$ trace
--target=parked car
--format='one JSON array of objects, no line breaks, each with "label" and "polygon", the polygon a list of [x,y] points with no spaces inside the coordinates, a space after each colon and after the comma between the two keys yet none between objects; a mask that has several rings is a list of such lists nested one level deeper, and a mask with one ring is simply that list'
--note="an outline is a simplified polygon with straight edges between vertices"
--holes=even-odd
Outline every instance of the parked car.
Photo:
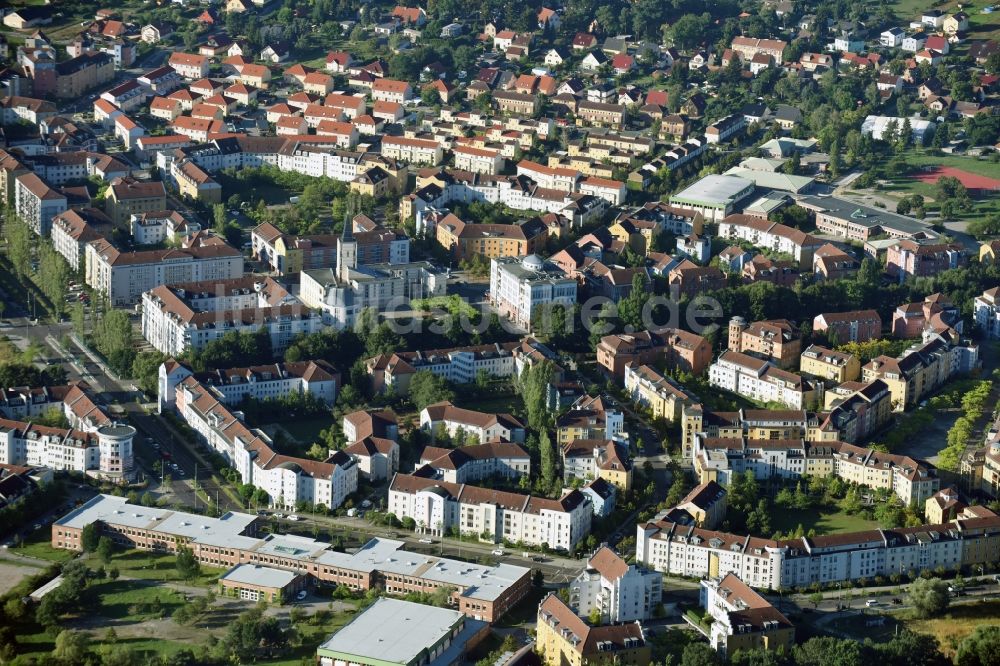
[{"label": "parked car", "polygon": [[865,601],[865,606],[869,608],[878,606],[879,602],[875,599],[869,599]]},{"label": "parked car", "polygon": [[492,555],[499,556],[503,556],[505,553],[503,549],[499,548],[492,550]]},{"label": "parked car", "polygon": [[425,538],[418,539],[420,543],[428,544],[432,544],[435,542],[431,539],[425,537]]},{"label": "parked car", "polygon": [[292,521],[298,521],[299,517],[297,515],[293,514],[288,516],[287,515],[287,520]]}]

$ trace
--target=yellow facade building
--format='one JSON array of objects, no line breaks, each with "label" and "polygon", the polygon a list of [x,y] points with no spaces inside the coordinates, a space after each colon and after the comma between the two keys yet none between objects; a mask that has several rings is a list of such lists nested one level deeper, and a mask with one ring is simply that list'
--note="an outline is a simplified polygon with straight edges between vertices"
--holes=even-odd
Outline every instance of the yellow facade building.
[{"label": "yellow facade building", "polygon": [[800,374],[819,379],[835,384],[841,384],[845,382],[858,380],[861,373],[861,367],[860,360],[854,355],[835,351],[818,345],[811,345],[800,355]]},{"label": "yellow facade building", "polygon": [[554,593],[550,593],[539,606],[536,631],[536,648],[545,666],[646,666],[651,663],[651,647],[646,643],[641,625],[637,622],[611,625],[592,626],[580,618],[561,600]]}]

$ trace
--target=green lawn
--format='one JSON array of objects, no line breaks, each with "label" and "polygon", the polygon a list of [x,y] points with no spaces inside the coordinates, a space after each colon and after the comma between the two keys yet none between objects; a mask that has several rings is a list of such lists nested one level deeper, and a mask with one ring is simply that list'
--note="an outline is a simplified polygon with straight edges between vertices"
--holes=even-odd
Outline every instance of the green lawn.
[{"label": "green lawn", "polygon": [[1000,601],[983,601],[976,603],[965,603],[951,607],[940,617],[927,620],[904,619],[906,628],[919,633],[930,634],[937,638],[946,656],[951,658],[955,655],[953,646],[958,644],[978,627],[986,625],[993,626],[1000,626]]},{"label": "green lawn", "polygon": [[[915,166],[927,166],[931,165],[955,168],[991,178],[1000,179],[1000,162],[993,162],[992,160],[958,155],[931,155],[921,152],[907,152],[904,157],[907,164]],[[1000,21],[1000,13],[996,17]]]},{"label": "green lawn", "polygon": [[464,314],[472,319],[477,313],[477,309],[457,295],[454,294],[446,296],[438,296],[430,298],[420,299],[416,299],[411,302],[412,309],[425,311],[438,310],[450,313],[454,315]]},{"label": "green lawn", "polygon": [[[176,555],[137,550],[116,552],[112,558],[112,566],[117,568],[121,575],[141,579],[163,581],[183,582],[176,568]],[[208,586],[214,584],[225,570],[220,568],[201,566],[201,576],[187,584]]]},{"label": "green lawn", "polygon": [[[912,167],[931,166],[950,167],[1000,180],[1000,163],[970,157],[951,155],[931,155],[921,152],[908,152],[905,156],[906,163]],[[918,181],[911,174],[892,178],[890,184],[879,191],[879,193],[897,199],[916,194],[923,196],[928,203],[927,210],[937,210],[937,189],[935,185]],[[993,196],[972,198],[973,206],[972,211],[957,215],[958,219],[975,219],[1000,211],[1000,199]],[[863,191],[856,194],[865,194]]]},{"label": "green lawn", "polygon": [[128,619],[132,621],[140,621],[162,617],[168,617],[185,602],[183,596],[172,589],[157,585],[138,585],[133,581],[119,579],[100,583],[90,588],[98,595],[100,607],[99,614],[106,617],[116,619]]},{"label": "green lawn", "polygon": [[878,528],[878,523],[860,517],[847,514],[843,512],[829,509],[788,510],[782,509],[771,514],[773,530],[785,533],[792,532],[801,524],[805,533],[815,528],[816,534],[831,534],[869,530]]},{"label": "green lawn", "polygon": [[16,640],[18,645],[17,654],[42,654],[49,653],[55,648],[55,636],[43,631],[32,634],[22,633],[17,633]]},{"label": "green lawn", "polygon": [[[215,179],[219,182],[223,190],[223,200],[227,199],[234,194],[247,195],[251,205],[256,205],[257,201],[263,199],[267,205],[289,204],[289,198],[300,193],[291,189],[282,187],[274,183],[264,181],[260,179],[252,183],[245,183],[234,178],[222,171],[218,171],[214,175]],[[248,193],[247,186],[252,187],[252,191]]]},{"label": "green lawn", "polygon": [[[151,637],[119,637],[117,643],[128,647],[143,656],[168,656],[186,648],[192,648],[193,644],[149,636]],[[32,634],[20,633],[16,638],[18,646],[17,654],[22,657],[34,657],[40,663],[44,662],[55,646],[55,638],[43,630]],[[99,642],[103,637],[104,631],[98,630],[92,636],[92,649],[99,648]]]},{"label": "green lawn", "polygon": [[[963,6],[969,15],[970,31],[969,29],[970,37],[975,40],[990,38],[996,38],[1000,32],[1000,12],[995,11],[988,14],[981,13],[981,9],[989,3],[977,3],[974,5]],[[967,48],[968,40],[962,46]]]},{"label": "green lawn", "polygon": [[47,525],[30,533],[29,537],[19,547],[12,549],[13,553],[54,562],[67,562],[76,555],[75,551],[52,548],[51,543],[51,530]]},{"label": "green lawn", "polygon": [[331,415],[326,415],[307,419],[300,419],[280,423],[281,427],[302,444],[307,445],[317,441],[318,437],[320,431],[329,427],[335,423]]},{"label": "green lawn", "polygon": [[[961,8],[968,13],[970,22],[969,37],[973,40],[995,38],[1000,32],[1000,12],[996,11],[988,14],[981,13],[981,9],[992,4],[992,0],[983,0],[973,3],[962,3]],[[930,7],[939,9],[947,14],[952,14],[959,11],[959,2],[947,2],[935,5],[924,0],[897,0],[893,5],[894,12],[904,25],[911,21],[919,20],[922,12]],[[968,40],[956,49],[951,50],[962,52],[967,48]]]},{"label": "green lawn", "polygon": [[549,591],[541,588],[532,587],[528,593],[522,600],[500,619],[499,626],[512,627],[527,623],[531,623],[536,621],[539,604]]},{"label": "green lawn", "polygon": [[462,407],[468,409],[490,413],[502,412],[513,413],[523,409],[523,402],[520,396],[516,394],[496,395],[498,396],[490,395],[479,398],[475,398],[465,399],[460,392],[456,397],[456,403]]},{"label": "green lawn", "polygon": [[302,622],[294,626],[301,638],[301,644],[282,657],[269,660],[258,660],[256,663],[274,666],[300,666],[305,658],[314,659],[317,647],[354,618],[355,612],[339,612],[331,615],[327,620],[317,624],[312,624],[312,618],[307,622]]},{"label": "green lawn", "polygon": [[135,637],[133,638],[119,638],[118,643],[125,646],[134,651],[139,653],[143,656],[170,656],[184,649],[192,649],[192,643],[175,641],[152,637],[141,638]]}]

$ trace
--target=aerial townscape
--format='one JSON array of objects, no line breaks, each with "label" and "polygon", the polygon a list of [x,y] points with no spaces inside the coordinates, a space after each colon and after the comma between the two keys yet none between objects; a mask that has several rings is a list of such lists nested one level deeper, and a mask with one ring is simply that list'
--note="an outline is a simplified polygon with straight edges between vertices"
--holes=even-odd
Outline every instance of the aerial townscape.
[{"label": "aerial townscape", "polygon": [[1000,666],[1000,5],[983,1],[655,0],[336,0],[3,0],[0,15],[0,666]]}]

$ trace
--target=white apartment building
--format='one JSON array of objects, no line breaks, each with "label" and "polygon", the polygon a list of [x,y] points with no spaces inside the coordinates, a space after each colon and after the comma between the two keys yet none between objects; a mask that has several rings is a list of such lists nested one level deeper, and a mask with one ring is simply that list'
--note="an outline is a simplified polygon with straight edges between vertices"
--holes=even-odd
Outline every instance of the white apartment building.
[{"label": "white apartment building", "polygon": [[[161,285],[143,293],[141,319],[143,336],[152,346],[168,356],[179,356],[189,351],[198,351],[211,341],[220,338],[229,332],[254,333],[263,328],[269,333],[273,350],[279,351],[287,348],[297,335],[317,332],[323,328],[321,316],[305,306],[273,281],[260,283],[246,288],[246,278],[238,279]],[[198,294],[212,294],[231,288],[241,291],[239,297],[199,299]]]},{"label": "white apartment building", "polygon": [[587,194],[603,199],[609,202],[613,205],[620,205],[624,203],[627,195],[627,190],[624,182],[609,179],[594,177],[586,177],[579,181],[578,190],[580,193]]},{"label": "white apartment building", "polygon": [[365,96],[352,94],[348,94],[337,92],[332,92],[325,97],[323,105],[330,108],[334,108],[340,110],[346,118],[352,119],[365,114],[367,107]]},{"label": "white apartment building", "polygon": [[561,167],[551,167],[527,160],[521,160],[517,165],[516,172],[518,176],[527,176],[537,183],[540,187],[567,192],[577,191],[577,186],[582,174],[576,169]]},{"label": "white apartment building", "polygon": [[546,262],[537,255],[529,255],[525,257],[500,257],[491,259],[489,301],[499,312],[519,326],[530,329],[540,307],[560,305],[570,308],[577,302],[577,282],[567,276],[554,265]]},{"label": "white apartment building", "polygon": [[198,54],[189,54],[178,52],[173,52],[168,61],[169,66],[175,70],[179,75],[187,79],[194,80],[201,79],[208,75],[211,62],[210,58],[206,56]]},{"label": "white apartment building", "polygon": [[474,174],[474,178],[470,180],[452,172],[442,171],[444,185],[433,184],[421,185],[418,178],[418,190],[404,198],[401,207],[401,214],[418,218],[429,209],[446,207],[453,202],[469,203],[475,201],[502,204],[516,210],[527,210],[551,213],[560,213],[577,220],[588,211],[600,211],[600,207],[591,207],[581,210],[581,198],[586,195],[541,187],[532,181],[524,182],[524,178],[509,176],[492,177],[481,174]]},{"label": "white apartment building", "polygon": [[602,625],[646,620],[652,617],[662,598],[662,575],[658,572],[652,572],[627,563],[607,546],[602,546],[590,557],[584,570],[570,583],[569,590],[570,600],[569,604],[577,615],[587,618],[594,609],[599,610]]},{"label": "white apartment building", "polygon": [[995,546],[983,548],[983,536],[1000,528],[1000,518],[982,518],[974,521],[958,520],[942,525],[931,525],[782,540],[774,540],[707,530],[666,521],[644,523],[637,526],[636,561],[656,570],[673,575],[703,578],[734,574],[753,588],[776,590],[827,584],[902,573],[914,575],[941,567],[947,570],[955,570],[964,563],[983,562],[996,557]]},{"label": "white apartment building", "polygon": [[455,169],[491,175],[496,175],[502,172],[505,166],[505,159],[499,151],[493,149],[459,145],[452,147]]},{"label": "white apartment building", "polygon": [[55,410],[61,412],[73,429],[89,433],[95,432],[102,426],[112,425],[113,421],[95,402],[88,385],[82,382],[50,387],[18,387],[8,388],[0,392],[0,418],[32,421],[36,417]]},{"label": "white apartment building", "polygon": [[194,220],[187,219],[180,213],[176,211],[161,211],[130,215],[130,228],[134,242],[139,245],[151,245],[193,235],[201,230],[201,224]]},{"label": "white apartment building", "polygon": [[496,440],[480,444],[447,448],[428,446],[423,449],[417,468],[426,466],[436,471],[439,478],[447,482],[458,484],[475,482],[497,476],[509,479],[514,479],[524,476],[530,476],[530,456],[520,445]]},{"label": "white apartment building", "polygon": [[87,245],[85,252],[85,282],[108,299],[113,306],[131,305],[141,300],[142,294],[160,285],[201,281],[222,281],[240,277],[243,273],[243,254],[215,237],[208,237],[205,242],[175,249],[123,252],[106,240],[98,240]]},{"label": "white apartment building", "polygon": [[513,416],[506,413],[492,414],[456,407],[450,402],[445,401],[426,406],[420,413],[420,427],[432,434],[440,427],[444,428],[452,438],[458,437],[464,441],[475,439],[484,444],[494,440],[523,443],[525,438],[525,427]]},{"label": "white apartment building", "polygon": [[16,420],[32,420],[32,417],[38,416],[54,410],[62,411],[64,392],[64,387],[10,387],[0,391],[0,418],[4,418]]},{"label": "white apartment building", "polygon": [[18,216],[22,221],[29,225],[34,232],[43,237],[49,235],[53,218],[68,209],[67,198],[63,194],[52,188],[41,178],[31,171],[18,176],[15,181],[15,209]]},{"label": "white apartment building", "polygon": [[412,299],[445,295],[447,275],[428,262],[414,262],[403,264],[376,264],[351,268],[305,270],[301,272],[299,296],[304,304],[321,312],[324,325],[342,328],[353,326],[363,309],[370,308],[382,312],[392,307],[408,307]]},{"label": "white apartment building", "polygon": [[794,643],[794,627],[789,620],[763,597],[754,591],[734,574],[701,581],[700,604],[712,618],[708,637],[710,646],[724,657],[730,655],[737,650],[755,648],[771,651],[790,650]]},{"label": "white apartment building", "polygon": [[812,266],[813,252],[823,245],[823,241],[796,229],[764,219],[745,215],[729,215],[720,221],[718,236],[722,238],[747,241],[757,247],[791,255],[805,267]]},{"label": "white apartment building", "polygon": [[[67,262],[74,271],[78,271],[84,265],[85,249],[87,244],[104,238],[103,231],[111,229],[112,223],[110,219],[100,211],[96,209],[87,209],[80,211],[73,209],[69,209],[53,217],[50,236],[54,248]],[[96,227],[93,223],[100,223],[100,230]]]},{"label": "white apartment building", "polygon": [[834,476],[861,487],[889,490],[908,506],[915,505],[920,506],[940,489],[940,481],[934,468],[907,456],[889,454],[839,441],[807,442],[801,439],[764,440],[741,438],[715,438],[696,434],[692,460],[696,474],[702,482],[713,481],[727,487],[735,476],[751,471],[757,479],[766,480],[774,477],[790,480],[811,476]]},{"label": "white apartment building", "polygon": [[709,368],[709,384],[724,389],[756,401],[765,403],[774,402],[780,403],[791,409],[803,409],[817,401],[822,402],[823,384],[803,378],[796,374],[779,369],[767,361],[737,352],[728,350],[723,352]]},{"label": "white apartment building", "polygon": [[372,97],[373,101],[393,102],[402,104],[413,97],[413,90],[409,82],[385,78],[376,78],[372,85]]},{"label": "white apartment building", "polygon": [[335,403],[340,375],[330,364],[323,360],[281,363],[196,373],[183,364],[170,358],[158,367],[158,407],[160,414],[166,409],[173,409],[177,385],[189,376],[193,376],[200,384],[213,387],[217,390],[224,405],[235,406],[248,397],[258,400],[276,400],[292,394],[309,394],[330,405]]},{"label": "white apartment building", "polygon": [[281,455],[274,451],[271,441],[263,431],[248,428],[224,403],[225,397],[214,387],[200,384],[194,376],[188,376],[177,385],[174,402],[179,414],[205,442],[239,472],[243,483],[252,484],[267,491],[271,507],[292,511],[300,504],[338,508],[349,495],[357,491],[358,467],[352,458],[343,451],[339,451],[324,462]]},{"label": "white apartment building", "polygon": [[341,150],[335,146],[321,145],[289,144],[276,155],[276,162],[280,169],[313,176],[324,176],[343,182],[350,182],[371,168],[371,159],[373,155],[367,153]]},{"label": "white apartment building", "polygon": [[474,534],[483,539],[487,536],[495,543],[523,543],[530,546],[546,545],[553,550],[571,551],[590,533],[592,514],[590,500],[578,490],[571,490],[557,500],[553,500],[396,473],[390,486],[387,511],[399,518],[412,518],[416,523],[418,531],[440,536],[450,529],[457,530],[464,534]]},{"label": "white apartment building", "polygon": [[383,136],[381,144],[381,156],[413,164],[436,165],[443,160],[443,148],[437,141],[399,136]]},{"label": "white apartment building", "polygon": [[535,357],[555,358],[554,353],[537,340],[527,337],[518,342],[500,343],[434,350],[402,351],[379,355],[366,361],[366,367],[375,391],[382,392],[390,389],[397,395],[407,395],[409,388],[409,381],[416,372],[426,370],[455,384],[472,384],[482,372],[493,379],[519,376],[523,369],[531,365]]},{"label": "white apartment building", "polygon": [[351,456],[359,466],[359,471],[363,477],[374,483],[389,480],[399,469],[400,450],[398,445],[394,440],[382,437],[367,436],[354,442],[345,448],[344,452]]},{"label": "white apartment building", "polygon": [[1000,288],[995,287],[985,291],[974,299],[974,317],[976,325],[988,339],[1000,339]]},{"label": "white apartment building", "polygon": [[94,433],[76,429],[53,428],[20,421],[0,419],[0,463],[21,466],[46,467],[55,471],[67,471],[83,473],[91,477],[120,482],[131,481],[134,472],[133,441],[136,431],[131,426],[113,423],[99,427]]}]

